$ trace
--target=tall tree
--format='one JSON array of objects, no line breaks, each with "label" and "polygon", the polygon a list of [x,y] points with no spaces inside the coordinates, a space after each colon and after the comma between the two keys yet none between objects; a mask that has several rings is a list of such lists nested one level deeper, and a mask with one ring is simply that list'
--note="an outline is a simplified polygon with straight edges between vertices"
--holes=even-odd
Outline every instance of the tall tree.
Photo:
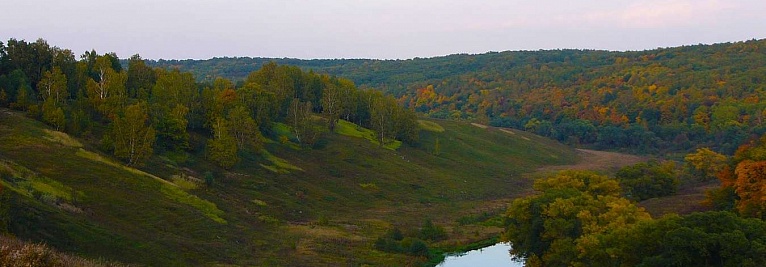
[{"label": "tall tree", "polygon": [[111,134],[111,138],[113,142],[115,156],[125,160],[128,165],[133,166],[140,166],[152,155],[153,151],[152,146],[155,141],[155,131],[148,123],[148,116],[146,104],[140,103],[131,105],[126,107],[122,116],[116,117],[112,123]]},{"label": "tall tree", "polygon": [[42,78],[38,84],[37,87],[43,101],[45,101],[49,98],[52,98],[54,103],[60,104],[64,102],[68,96],[67,83],[67,78],[64,74],[59,67],[55,67],[49,71],[45,71]]},{"label": "tall tree", "polygon": [[157,80],[151,91],[150,108],[154,126],[157,130],[158,137],[164,147],[176,150],[188,148],[189,136],[187,130],[189,126],[189,117],[190,111],[201,109],[201,104],[197,103],[199,96],[193,76],[189,73],[182,73],[178,70],[168,71],[157,69]]},{"label": "tall tree", "polygon": [[389,140],[393,139],[396,132],[396,123],[395,119],[397,106],[395,100],[389,96],[377,96],[371,101],[370,108],[371,123],[372,128],[376,133],[379,144],[381,146],[385,145]]},{"label": "tall tree", "polygon": [[28,43],[23,40],[17,40],[12,38],[8,41],[6,49],[9,63],[12,69],[18,69],[22,70],[29,81],[31,86],[36,86],[45,71],[51,68],[53,56],[51,51],[52,49],[46,41],[42,39],[38,39],[36,42]]},{"label": "tall tree", "polygon": [[156,80],[156,75],[154,70],[146,65],[146,64],[139,54],[131,56],[128,62],[127,78],[126,87],[129,96],[133,98],[148,99],[150,91],[154,85]]},{"label": "tall tree", "polygon": [[303,102],[297,98],[293,98],[289,106],[287,121],[291,127],[296,138],[299,143],[306,143],[305,137],[310,134],[307,130],[310,130],[311,120],[311,102]]},{"label": "tall tree", "polygon": [[210,160],[222,167],[227,169],[232,167],[239,162],[237,146],[236,140],[230,136],[228,128],[228,122],[224,119],[218,118],[213,125],[213,132],[214,136],[213,139],[209,139],[207,145],[207,155]]},{"label": "tall tree", "polygon": [[229,111],[227,119],[231,126],[229,128],[230,133],[236,141],[239,149],[249,149],[256,151],[260,149],[262,145],[262,137],[258,128],[258,126],[244,106],[238,105]]},{"label": "tall tree", "polygon": [[108,116],[112,115],[123,107],[127,98],[125,86],[127,79],[127,74],[113,69],[113,64],[110,56],[104,55],[97,58],[94,66],[94,70],[96,74],[96,79],[89,79],[87,85],[88,97],[93,107],[104,115]]},{"label": "tall tree", "polygon": [[340,117],[341,111],[341,85],[333,83],[331,81],[327,81],[328,85],[322,92],[321,102],[322,108],[322,112],[325,117],[327,121],[328,127],[331,132],[334,131],[336,124]]}]

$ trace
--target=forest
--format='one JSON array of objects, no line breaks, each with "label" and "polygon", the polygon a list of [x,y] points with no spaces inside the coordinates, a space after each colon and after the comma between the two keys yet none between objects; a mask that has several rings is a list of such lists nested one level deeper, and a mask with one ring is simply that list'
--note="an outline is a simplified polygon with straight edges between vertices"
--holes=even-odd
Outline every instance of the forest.
[{"label": "forest", "polygon": [[[230,80],[220,77],[207,81],[198,82],[192,73],[151,67],[138,55],[131,56],[123,65],[116,54],[88,51],[78,57],[70,50],[51,46],[43,39],[33,42],[11,39],[6,44],[0,43],[0,106],[28,112],[29,116],[40,120],[59,130],[75,136],[100,140],[102,150],[112,153],[130,166],[139,166],[156,151],[189,151],[190,132],[202,133],[209,138],[205,148],[208,157],[222,168],[230,168],[238,162],[238,151],[257,151],[262,147],[263,134],[279,138],[289,138],[301,145],[310,147],[316,144],[324,132],[332,131],[340,118],[374,130],[377,141],[381,146],[396,140],[411,144],[417,143],[417,117],[412,110],[400,107],[395,99],[376,90],[360,90],[349,80],[329,75],[303,71],[296,67],[267,63],[236,84]],[[290,135],[277,136],[272,123],[282,123],[289,127]]]},{"label": "forest", "polygon": [[[510,127],[537,133],[572,145],[605,149],[617,149],[638,153],[687,153],[707,146],[720,153],[732,154],[740,144],[766,132],[763,122],[766,72],[762,63],[766,58],[766,40],[751,40],[743,42],[688,46],[640,51],[617,52],[590,50],[553,50],[493,52],[475,55],[459,54],[440,57],[399,60],[336,59],[314,60],[247,58],[216,58],[208,60],[160,60],[147,62],[150,66],[174,67],[200,74],[212,73],[238,81],[244,79],[247,71],[259,68],[269,60],[350,79],[362,88],[375,88],[394,95],[399,103],[429,117],[473,121],[494,126]],[[212,76],[197,75],[199,79],[211,79]]]}]

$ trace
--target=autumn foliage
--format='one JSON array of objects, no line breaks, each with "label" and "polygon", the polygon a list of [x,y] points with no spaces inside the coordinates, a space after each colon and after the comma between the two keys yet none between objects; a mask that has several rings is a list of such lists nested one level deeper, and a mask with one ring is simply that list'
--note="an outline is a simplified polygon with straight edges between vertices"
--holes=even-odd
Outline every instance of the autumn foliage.
[{"label": "autumn foliage", "polygon": [[[749,142],[740,146],[733,157],[732,162],[727,165],[721,166],[717,176],[721,183],[721,188],[712,190],[708,194],[708,202],[718,207],[724,207],[733,206],[741,215],[751,217],[764,218],[766,210],[766,136],[759,139]],[[728,202],[734,205],[726,204]]]}]

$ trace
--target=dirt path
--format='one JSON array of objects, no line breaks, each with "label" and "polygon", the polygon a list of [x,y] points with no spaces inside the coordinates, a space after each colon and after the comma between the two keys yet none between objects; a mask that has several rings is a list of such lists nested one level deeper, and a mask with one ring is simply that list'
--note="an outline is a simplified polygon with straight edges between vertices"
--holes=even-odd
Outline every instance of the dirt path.
[{"label": "dirt path", "polygon": [[584,170],[607,171],[614,171],[624,166],[630,165],[645,161],[647,160],[647,158],[639,156],[614,152],[599,151],[583,149],[577,149],[581,158],[579,162],[575,164],[569,165],[547,166],[539,168],[538,171],[543,172],[548,172],[566,170]]}]

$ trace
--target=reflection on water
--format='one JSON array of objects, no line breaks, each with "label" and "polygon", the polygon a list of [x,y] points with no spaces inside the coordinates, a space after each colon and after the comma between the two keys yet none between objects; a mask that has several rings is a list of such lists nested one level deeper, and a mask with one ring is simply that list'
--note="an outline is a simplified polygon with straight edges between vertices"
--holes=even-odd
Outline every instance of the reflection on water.
[{"label": "reflection on water", "polygon": [[509,252],[511,246],[507,243],[498,243],[498,244],[480,249],[470,251],[466,253],[462,253],[450,255],[445,258],[445,261],[438,265],[440,267],[474,267],[478,266],[493,267],[520,267],[524,266],[522,262],[516,262],[511,259]]}]

